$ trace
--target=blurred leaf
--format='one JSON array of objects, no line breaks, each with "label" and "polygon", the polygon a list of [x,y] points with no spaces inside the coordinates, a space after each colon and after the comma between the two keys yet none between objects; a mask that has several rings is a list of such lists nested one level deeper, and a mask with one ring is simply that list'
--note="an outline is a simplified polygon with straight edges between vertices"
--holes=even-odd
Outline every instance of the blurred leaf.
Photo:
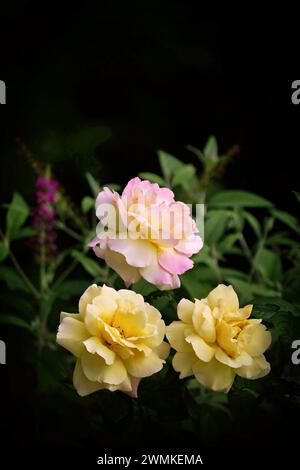
[{"label": "blurred leaf", "polygon": [[210,136],[205,146],[203,151],[204,159],[213,162],[217,162],[218,160],[218,145],[215,136]]},{"label": "blurred leaf", "polygon": [[24,292],[28,292],[28,288],[27,286],[20,275],[13,268],[6,266],[0,266],[0,280],[1,280],[6,283],[8,289],[13,290],[19,290]]},{"label": "blurred leaf", "polygon": [[223,235],[227,227],[229,219],[226,211],[213,211],[213,213],[208,212],[207,217],[205,223],[205,230],[204,234],[205,238],[205,243],[210,245],[217,242]]},{"label": "blurred leaf", "polygon": [[23,319],[13,315],[7,314],[0,314],[0,323],[19,327],[27,330],[31,330],[31,326],[24,320]]},{"label": "blurred leaf", "polygon": [[249,224],[258,238],[260,238],[261,234],[261,228],[259,222],[256,217],[253,216],[250,212],[246,211],[242,211],[242,215],[244,216],[246,220]]},{"label": "blurred leaf", "polygon": [[264,198],[253,193],[248,192],[240,190],[225,190],[217,193],[209,199],[209,206],[228,207],[262,207],[267,208],[272,207],[272,203]]},{"label": "blurred leaf", "polygon": [[155,174],[150,172],[141,172],[140,174],[139,172],[139,177],[143,179],[148,180],[151,182],[156,183],[163,187],[164,185],[165,187],[166,183],[163,178],[158,175]]},{"label": "blurred leaf", "polygon": [[14,237],[14,241],[15,240],[23,239],[31,237],[36,234],[36,232],[33,228],[29,227],[24,227],[23,229],[22,227]]},{"label": "blurred leaf", "polygon": [[186,186],[192,179],[195,176],[196,170],[194,166],[190,164],[186,165],[185,165],[177,171],[175,173],[172,180],[172,186],[180,185],[182,186]]},{"label": "blurred leaf", "polygon": [[299,202],[300,202],[300,193],[295,191],[293,191]]},{"label": "blurred leaf", "polygon": [[87,172],[86,171],[85,175],[92,193],[95,197],[97,196],[100,191],[100,186],[91,173]]},{"label": "blurred leaf", "polygon": [[284,245],[292,247],[298,246],[300,244],[291,238],[289,238],[289,234],[285,232],[277,232],[279,233],[275,233],[267,238],[266,243],[266,245]]},{"label": "blurred leaf", "polygon": [[97,262],[82,253],[78,251],[74,250],[71,254],[72,257],[79,262],[82,266],[91,276],[95,277],[100,275],[104,273],[102,270],[99,266]]},{"label": "blurred leaf", "polygon": [[282,276],[282,265],[280,255],[268,249],[263,249],[259,251],[259,252],[256,258],[255,263],[259,269],[265,279],[270,279],[273,281],[277,281],[281,280]]},{"label": "blurred leaf", "polygon": [[164,175],[165,180],[169,183],[170,183],[173,175],[180,169],[185,165],[179,160],[173,156],[163,151],[159,150],[158,153],[159,160],[163,175]]},{"label": "blurred leaf", "polygon": [[66,281],[61,284],[57,289],[56,294],[59,298],[67,300],[68,299],[73,296],[77,297],[82,295],[86,289],[90,286],[90,280],[69,280],[71,281]]},{"label": "blurred leaf", "polygon": [[219,241],[217,248],[219,253],[220,252],[221,254],[225,254],[233,247],[240,237],[240,234],[238,233],[233,233],[224,237],[220,243]]},{"label": "blurred leaf", "polygon": [[26,220],[29,214],[29,209],[27,204],[24,199],[20,194],[14,192],[13,196],[12,201],[9,206],[6,218],[6,234],[9,239],[14,239],[14,237],[18,235],[18,232]]},{"label": "blurred leaf", "polygon": [[111,136],[111,132],[109,128],[104,126],[98,125],[85,125],[87,126],[82,126],[77,130],[71,133],[65,137],[65,147],[67,152],[70,156],[79,155],[84,157],[89,156],[93,154],[97,146],[108,140]]},{"label": "blurred leaf", "polygon": [[299,227],[297,218],[290,214],[286,212],[275,209],[272,212],[275,217],[276,218],[293,230],[298,234],[300,234],[300,227]]},{"label": "blurred leaf", "polygon": [[95,203],[95,200],[92,198],[88,196],[86,196],[82,199],[81,204],[81,208],[83,213],[85,213],[89,212],[90,209],[94,207]]},{"label": "blurred leaf", "polygon": [[227,279],[229,283],[233,285],[238,294],[240,298],[242,298],[244,302],[250,300],[256,296],[262,296],[271,297],[280,296],[280,293],[277,291],[269,288],[261,284],[247,282],[233,277],[228,277]]},{"label": "blurred leaf", "polygon": [[132,288],[135,292],[139,293],[144,296],[146,296],[152,293],[153,292],[157,292],[157,288],[152,284],[148,283],[147,281],[142,278],[138,281],[138,282],[133,285]]},{"label": "blurred leaf", "polygon": [[113,191],[117,191],[121,190],[122,187],[120,187],[122,186],[116,183],[106,183],[108,184],[104,185]]},{"label": "blurred leaf", "polygon": [[0,262],[4,261],[8,255],[9,253],[9,248],[6,241],[0,241]]},{"label": "blurred leaf", "polygon": [[195,273],[195,267],[193,271],[188,271],[181,276],[181,281],[184,288],[185,288],[191,299],[197,298],[200,299],[206,297],[210,291],[213,287],[212,283],[202,282],[197,276],[197,270]]}]

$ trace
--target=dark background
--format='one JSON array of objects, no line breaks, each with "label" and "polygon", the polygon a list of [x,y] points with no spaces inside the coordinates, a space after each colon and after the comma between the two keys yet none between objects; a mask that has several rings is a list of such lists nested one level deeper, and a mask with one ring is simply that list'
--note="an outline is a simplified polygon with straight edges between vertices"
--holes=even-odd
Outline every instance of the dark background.
[{"label": "dark background", "polygon": [[[224,184],[228,187],[256,192],[274,201],[280,208],[298,214],[298,206],[291,190],[300,190],[298,171],[300,107],[291,103],[291,83],[299,77],[299,37],[300,9],[295,2],[261,2],[257,7],[251,2],[233,6],[213,4],[209,7],[204,2],[143,0],[139,1],[99,1],[97,9],[88,2],[80,5],[72,2],[61,4],[43,1],[12,2],[1,9],[1,36],[0,78],[7,84],[7,104],[0,107],[0,155],[1,169],[0,192],[1,202],[7,202],[15,189],[30,199],[34,191],[34,175],[24,158],[17,153],[16,137],[20,136],[42,161],[51,163],[55,173],[75,200],[79,200],[88,191],[83,175],[85,171],[90,171],[103,182],[124,183],[141,171],[158,171],[156,151],[161,148],[187,161],[197,162],[184,148],[187,143],[202,148],[210,134],[215,134],[224,152],[235,143],[240,145],[241,155],[228,167]],[[111,138],[98,148],[95,156],[91,154],[79,160],[61,153],[49,152],[42,142],[56,132],[64,134],[87,123],[104,125],[111,128]],[[30,441],[33,424],[32,412],[39,413],[34,397],[27,397],[26,386],[20,391],[34,407],[22,410],[22,402],[9,405],[9,392],[0,385],[5,396],[2,402],[9,415],[11,428]],[[65,428],[70,432],[72,422],[70,409],[70,424],[51,422],[51,404],[43,409],[54,436],[63,443]],[[1,384],[7,381],[8,371],[1,367]],[[24,384],[25,377],[20,372],[20,381]],[[293,433],[291,428],[286,444]]]},{"label": "dark background", "polygon": [[[57,175],[63,175],[65,185],[74,198],[85,193],[82,172],[90,169],[103,182],[125,182],[140,171],[158,171],[156,149],[161,148],[186,160],[194,159],[184,148],[187,143],[202,148],[209,134],[215,134],[224,153],[233,144],[240,144],[242,155],[227,169],[226,186],[251,190],[270,198],[285,210],[298,209],[290,191],[299,189],[297,168],[300,145],[298,137],[300,108],[291,103],[291,82],[297,79],[299,64],[298,38],[300,10],[296,2],[260,2],[259,7],[248,1],[241,6],[226,3],[226,7],[211,3],[209,9],[204,2],[146,0],[142,2],[100,1],[96,10],[91,3],[77,4],[30,1],[9,5],[1,21],[1,78],[7,83],[7,105],[0,108],[1,130],[1,198],[9,198],[12,189],[32,193],[33,174],[25,162],[16,153],[15,137],[20,136],[41,160],[51,162]],[[40,142],[52,132],[67,132],[86,122],[110,126],[112,138],[99,148],[96,159],[89,155],[76,162],[62,154],[53,157]]]}]

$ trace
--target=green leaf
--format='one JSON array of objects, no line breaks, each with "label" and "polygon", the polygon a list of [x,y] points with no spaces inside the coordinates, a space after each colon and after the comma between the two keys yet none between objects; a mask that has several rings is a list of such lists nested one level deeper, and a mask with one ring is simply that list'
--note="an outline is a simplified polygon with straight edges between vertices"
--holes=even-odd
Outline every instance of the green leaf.
[{"label": "green leaf", "polygon": [[85,175],[92,193],[95,197],[97,196],[100,191],[100,186],[91,173],[87,172],[86,173]]},{"label": "green leaf", "polygon": [[12,202],[10,203],[6,218],[6,233],[7,237],[11,240],[15,238],[18,234],[19,230],[25,222],[29,214],[29,209],[27,204],[22,196],[18,192],[13,194]]},{"label": "green leaf", "polygon": [[23,319],[13,315],[7,314],[1,314],[0,317],[0,323],[5,324],[16,326],[27,330],[31,330],[31,326]]},{"label": "green leaf", "polygon": [[185,165],[179,160],[173,156],[163,151],[159,150],[158,153],[159,160],[163,175],[164,175],[165,180],[169,183],[171,180],[173,175],[180,169]]},{"label": "green leaf", "polygon": [[31,237],[36,234],[36,232],[33,228],[29,227],[24,227],[23,229],[22,227],[14,237],[14,240],[18,240],[27,238]]},{"label": "green leaf", "polygon": [[282,278],[282,265],[280,255],[268,249],[263,249],[259,251],[259,252],[255,260],[255,264],[263,276],[264,279],[269,279],[273,281],[280,281]]},{"label": "green leaf", "polygon": [[299,227],[297,218],[290,214],[286,212],[275,209],[271,213],[279,220],[293,230],[298,234],[300,234],[300,227]]},{"label": "green leaf", "polygon": [[4,261],[8,255],[9,253],[9,248],[6,241],[1,241],[0,244],[0,262]]},{"label": "green leaf", "polygon": [[28,292],[28,288],[27,286],[20,275],[12,268],[7,266],[0,266],[0,280],[1,280],[6,283],[8,289],[13,290],[19,290],[24,292]]},{"label": "green leaf", "polygon": [[244,216],[246,220],[253,230],[256,236],[259,238],[261,237],[261,228],[259,222],[256,217],[253,216],[250,212],[246,211],[242,211],[242,215]]},{"label": "green leaf", "polygon": [[240,237],[240,234],[238,233],[231,233],[223,238],[221,242],[220,241],[217,247],[218,251],[222,254],[225,254],[230,251],[232,247],[233,247]]},{"label": "green leaf", "polygon": [[194,166],[190,164],[186,165],[182,167],[177,171],[175,173],[172,180],[172,187],[174,187],[178,185],[185,186],[192,180],[195,175],[196,171],[196,170]]},{"label": "green leaf", "polygon": [[97,262],[82,253],[78,251],[74,250],[71,254],[73,258],[79,262],[82,266],[92,277],[96,277],[104,273],[102,270],[99,266]]},{"label": "green leaf", "polygon": [[215,136],[210,136],[205,146],[203,151],[204,159],[205,160],[213,162],[217,162],[218,160],[218,145]]},{"label": "green leaf", "polygon": [[293,191],[293,192],[297,198],[300,203],[300,193],[295,191]]},{"label": "green leaf", "polygon": [[238,190],[225,190],[215,194],[215,195],[210,198],[209,202],[209,206],[224,207],[258,207],[267,208],[272,207],[272,203],[264,198],[255,194],[246,191]]},{"label": "green leaf", "polygon": [[147,281],[142,278],[139,281],[133,285],[132,288],[135,292],[139,293],[144,296],[146,296],[154,292],[157,292],[156,287],[152,284],[148,283]]},{"label": "green leaf", "polygon": [[165,186],[166,184],[166,183],[163,178],[158,175],[155,174],[150,172],[141,172],[140,174],[139,172],[139,177],[145,180],[149,180],[151,182],[159,184],[161,186]]},{"label": "green leaf", "polygon": [[183,286],[188,293],[191,299],[195,298],[200,299],[206,297],[213,287],[212,283],[202,282],[197,276],[197,271],[194,270],[188,271],[181,276],[181,281]]},{"label": "green leaf", "polygon": [[270,297],[280,296],[280,293],[277,291],[269,288],[261,284],[247,282],[233,277],[228,277],[227,280],[230,284],[232,284],[234,288],[237,292],[239,297],[244,301],[242,302],[250,301],[253,297],[257,296],[261,296]]},{"label": "green leaf", "polygon": [[229,219],[227,211],[213,211],[213,213],[208,212],[206,221],[204,226],[204,230],[205,242],[209,245],[218,241],[223,235],[228,225]]},{"label": "green leaf", "polygon": [[62,299],[67,300],[71,297],[76,296],[76,297],[81,296],[84,292],[89,286],[90,284],[90,280],[69,280],[71,281],[66,281],[61,284],[58,288],[56,292],[57,297],[61,298]]},{"label": "green leaf", "polygon": [[93,208],[95,204],[95,200],[92,198],[88,196],[86,196],[82,199],[81,204],[81,208],[83,213],[87,213],[88,212]]}]

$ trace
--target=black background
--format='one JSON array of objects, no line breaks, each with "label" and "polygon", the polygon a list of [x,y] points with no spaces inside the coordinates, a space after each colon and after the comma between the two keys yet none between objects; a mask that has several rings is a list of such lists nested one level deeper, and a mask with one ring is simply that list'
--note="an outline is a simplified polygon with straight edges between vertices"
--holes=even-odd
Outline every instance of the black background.
[{"label": "black background", "polygon": [[[225,186],[253,191],[273,200],[280,208],[297,214],[298,206],[291,190],[300,190],[298,163],[300,151],[300,107],[291,103],[291,83],[299,77],[299,39],[300,9],[296,2],[242,2],[238,5],[223,5],[184,1],[98,1],[96,9],[93,4],[59,3],[42,1],[12,2],[1,9],[0,79],[7,83],[7,104],[0,107],[0,155],[1,169],[0,192],[1,201],[8,202],[14,189],[30,198],[34,192],[32,171],[18,153],[15,140],[18,135],[35,151],[38,138],[47,130],[67,131],[85,122],[99,123],[111,127],[112,137],[99,150],[95,158],[89,155],[78,163],[62,155],[52,162],[55,175],[63,176],[64,184],[76,201],[88,190],[83,180],[83,171],[91,170],[103,182],[115,181],[122,184],[141,171],[158,171],[156,149],[161,148],[187,161],[191,158],[185,148],[188,143],[202,148],[209,134],[216,134],[223,152],[234,144],[240,144],[241,154],[227,170]],[[31,433],[30,410],[22,410],[18,405],[9,402],[10,393],[4,385],[8,379],[8,366],[0,366],[3,410],[7,411],[11,428],[20,426],[21,418],[25,416]],[[48,154],[39,154],[39,158],[47,162]],[[27,433],[23,423],[22,432]]]}]

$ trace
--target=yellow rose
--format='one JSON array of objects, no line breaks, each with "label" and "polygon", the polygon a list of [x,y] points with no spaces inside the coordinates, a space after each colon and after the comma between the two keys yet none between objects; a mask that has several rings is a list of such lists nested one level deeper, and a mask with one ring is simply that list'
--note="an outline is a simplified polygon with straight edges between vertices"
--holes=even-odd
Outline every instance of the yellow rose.
[{"label": "yellow rose", "polygon": [[201,384],[215,391],[223,391],[228,392],[232,385],[236,374],[247,379],[256,379],[267,375],[271,369],[263,354],[271,344],[271,334],[262,323],[260,319],[249,319],[253,305],[248,305],[240,309],[238,298],[232,286],[227,286],[220,284],[206,298],[192,302],[184,298],[179,302],[177,311],[180,321],[174,321],[167,328],[167,337],[171,345],[176,351],[173,360],[173,368],[180,373],[180,378],[194,375]]},{"label": "yellow rose", "polygon": [[87,289],[80,299],[79,304],[79,313],[73,314],[62,312],[57,337],[57,343],[71,352],[77,359],[73,377],[73,383],[79,395],[85,396],[101,389],[107,389],[111,391],[120,390],[136,398],[138,384],[143,377],[147,377],[161,370],[169,353],[169,345],[163,341],[166,327],[159,311],[144,301],[142,296],[132,291],[123,289],[118,291],[106,286],[100,287],[94,284]]}]

